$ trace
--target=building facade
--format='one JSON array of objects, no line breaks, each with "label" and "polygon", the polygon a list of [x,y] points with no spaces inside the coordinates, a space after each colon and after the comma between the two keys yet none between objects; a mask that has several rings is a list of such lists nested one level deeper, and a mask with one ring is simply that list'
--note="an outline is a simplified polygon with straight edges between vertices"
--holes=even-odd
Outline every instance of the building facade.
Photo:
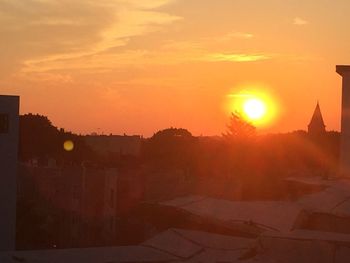
[{"label": "building facade", "polygon": [[16,181],[18,161],[19,114],[19,97],[15,96],[6,96],[0,95],[0,170],[1,184],[0,195],[0,209],[1,213],[0,220],[0,250],[13,250],[15,246],[16,210]]},{"label": "building facade", "polygon": [[350,177],[350,66],[346,65],[336,65],[336,72],[342,76],[342,94],[341,117],[341,133],[340,154],[340,163],[339,172],[341,176]]},{"label": "building facade", "polygon": [[[114,168],[109,168],[76,166],[56,167],[31,166],[23,163],[20,167],[18,186],[19,184],[19,204],[23,204],[29,200],[35,204],[34,210],[41,211],[39,215],[35,214],[31,216],[35,218],[40,218],[40,222],[34,220],[37,224],[30,227],[35,228],[42,228],[42,226],[47,226],[47,232],[41,231],[42,238],[38,241],[35,237],[30,243],[34,246],[28,248],[24,242],[19,243],[20,249],[57,248],[89,247],[93,246],[110,245],[115,241],[115,237],[117,216],[117,200],[124,197],[118,196],[118,171]],[[20,223],[26,224],[26,230],[29,226],[27,222],[30,217],[27,213],[27,218],[20,218]],[[21,240],[26,239],[21,236]]]}]

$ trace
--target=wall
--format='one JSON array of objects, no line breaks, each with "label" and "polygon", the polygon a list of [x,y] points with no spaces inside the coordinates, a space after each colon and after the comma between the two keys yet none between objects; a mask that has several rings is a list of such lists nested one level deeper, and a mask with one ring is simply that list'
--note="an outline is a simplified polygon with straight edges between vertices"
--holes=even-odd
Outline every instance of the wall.
[{"label": "wall", "polygon": [[18,141],[19,111],[19,97],[15,96],[0,96],[0,175],[1,181],[0,188],[0,209],[1,213],[0,220],[0,250],[14,250],[15,246],[15,236],[16,214],[16,182],[18,159]]}]

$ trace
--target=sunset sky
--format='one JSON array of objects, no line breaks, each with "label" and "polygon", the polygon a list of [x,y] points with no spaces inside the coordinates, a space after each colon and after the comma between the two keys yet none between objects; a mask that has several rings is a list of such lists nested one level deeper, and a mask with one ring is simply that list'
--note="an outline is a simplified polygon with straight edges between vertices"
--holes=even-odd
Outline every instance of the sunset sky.
[{"label": "sunset sky", "polygon": [[328,130],[339,130],[340,119],[341,79],[335,72],[335,64],[350,64],[350,0],[150,0],[0,0],[0,93],[21,95],[21,113],[38,113],[48,116],[56,126],[80,133],[102,132],[107,133],[152,135],[155,131],[172,126],[186,128],[196,135],[219,135],[225,131],[233,96],[244,92],[257,91],[266,94],[277,106],[275,120],[261,128],[261,132],[283,132],[306,128],[318,99]]}]

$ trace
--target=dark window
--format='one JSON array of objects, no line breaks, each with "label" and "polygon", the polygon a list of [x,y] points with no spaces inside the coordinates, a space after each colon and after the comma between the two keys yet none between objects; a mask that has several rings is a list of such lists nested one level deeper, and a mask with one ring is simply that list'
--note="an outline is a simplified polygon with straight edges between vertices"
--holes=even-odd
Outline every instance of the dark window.
[{"label": "dark window", "polygon": [[1,114],[0,112],[0,133],[8,133],[9,125],[9,119],[8,114]]}]

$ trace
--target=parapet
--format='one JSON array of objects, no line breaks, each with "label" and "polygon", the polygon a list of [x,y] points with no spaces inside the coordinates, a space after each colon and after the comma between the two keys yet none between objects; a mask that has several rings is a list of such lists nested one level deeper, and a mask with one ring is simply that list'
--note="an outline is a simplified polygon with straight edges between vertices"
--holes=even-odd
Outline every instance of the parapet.
[{"label": "parapet", "polygon": [[345,74],[350,74],[350,65],[336,65],[336,72],[342,76]]}]

